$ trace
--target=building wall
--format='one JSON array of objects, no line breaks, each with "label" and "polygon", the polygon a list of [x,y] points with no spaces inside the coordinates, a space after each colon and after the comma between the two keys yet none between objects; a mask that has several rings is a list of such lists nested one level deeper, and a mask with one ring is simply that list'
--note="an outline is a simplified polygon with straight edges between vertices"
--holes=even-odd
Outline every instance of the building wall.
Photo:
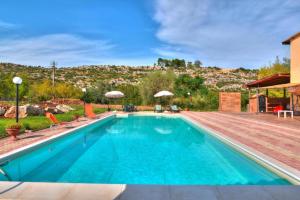
[{"label": "building wall", "polygon": [[248,112],[253,113],[259,112],[258,111],[257,107],[258,109],[257,102],[257,97],[255,96],[256,97],[252,97],[249,99]]},{"label": "building wall", "polygon": [[241,93],[235,92],[220,92],[219,95],[219,111],[228,112],[241,112]]},{"label": "building wall", "polygon": [[291,41],[291,83],[300,83],[300,37],[297,38]]}]

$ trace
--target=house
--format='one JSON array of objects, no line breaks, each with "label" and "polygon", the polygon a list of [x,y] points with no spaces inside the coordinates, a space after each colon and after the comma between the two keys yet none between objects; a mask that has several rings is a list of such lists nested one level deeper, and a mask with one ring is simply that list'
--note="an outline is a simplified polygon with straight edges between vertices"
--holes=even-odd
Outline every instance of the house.
[{"label": "house", "polygon": [[[249,112],[272,112],[275,107],[279,105],[283,106],[287,110],[293,110],[296,114],[300,114],[300,32],[282,42],[283,45],[290,45],[290,57],[291,61],[290,72],[289,74],[278,74],[258,80],[251,82],[246,85],[249,90],[250,91],[254,89],[256,90],[256,95],[249,98]],[[283,89],[283,94],[284,94],[282,98],[270,98],[268,95],[268,89]],[[265,95],[261,95],[259,91],[264,90],[266,91]],[[287,92],[291,93],[288,98]]]}]

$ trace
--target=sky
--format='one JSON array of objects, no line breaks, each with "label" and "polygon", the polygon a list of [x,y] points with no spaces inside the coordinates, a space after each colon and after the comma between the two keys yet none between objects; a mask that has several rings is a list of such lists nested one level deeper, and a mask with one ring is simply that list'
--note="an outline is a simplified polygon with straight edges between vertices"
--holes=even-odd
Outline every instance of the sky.
[{"label": "sky", "polygon": [[49,66],[51,61],[56,60],[59,66],[73,66],[97,64],[133,65],[152,65],[160,57],[170,59],[177,58],[184,59],[188,61],[201,60],[205,66],[216,66],[230,68],[244,67],[249,68],[257,68],[270,64],[277,57],[289,57],[289,47],[281,44],[283,40],[300,31],[300,0],[294,0],[108,0],[28,0],[24,1],[16,0],[1,0],[0,13],[0,62],[11,62],[20,64]]}]

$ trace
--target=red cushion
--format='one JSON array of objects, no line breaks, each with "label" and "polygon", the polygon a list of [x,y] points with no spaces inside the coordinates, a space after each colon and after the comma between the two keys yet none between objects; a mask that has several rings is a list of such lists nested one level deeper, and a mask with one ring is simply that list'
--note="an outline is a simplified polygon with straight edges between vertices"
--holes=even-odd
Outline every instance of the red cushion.
[{"label": "red cushion", "polygon": [[276,106],[273,111],[275,113],[281,110],[283,110],[283,106],[279,105],[281,106]]}]

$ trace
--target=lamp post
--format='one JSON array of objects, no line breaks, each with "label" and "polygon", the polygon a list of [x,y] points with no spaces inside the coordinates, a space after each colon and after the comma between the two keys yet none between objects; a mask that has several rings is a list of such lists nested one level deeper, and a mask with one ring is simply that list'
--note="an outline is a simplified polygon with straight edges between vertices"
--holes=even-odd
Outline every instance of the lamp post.
[{"label": "lamp post", "polygon": [[84,102],[84,117],[86,117],[86,111],[85,100],[86,90],[87,92],[86,88],[82,88],[82,92],[84,93],[83,104]]},{"label": "lamp post", "polygon": [[189,101],[188,111],[190,110],[191,102],[192,101],[191,97],[192,99],[191,94],[189,91],[187,94],[189,97],[190,103]]},{"label": "lamp post", "polygon": [[18,123],[19,119],[19,86],[22,82],[22,79],[19,77],[14,77],[13,80],[13,82],[16,86],[16,123]]}]

